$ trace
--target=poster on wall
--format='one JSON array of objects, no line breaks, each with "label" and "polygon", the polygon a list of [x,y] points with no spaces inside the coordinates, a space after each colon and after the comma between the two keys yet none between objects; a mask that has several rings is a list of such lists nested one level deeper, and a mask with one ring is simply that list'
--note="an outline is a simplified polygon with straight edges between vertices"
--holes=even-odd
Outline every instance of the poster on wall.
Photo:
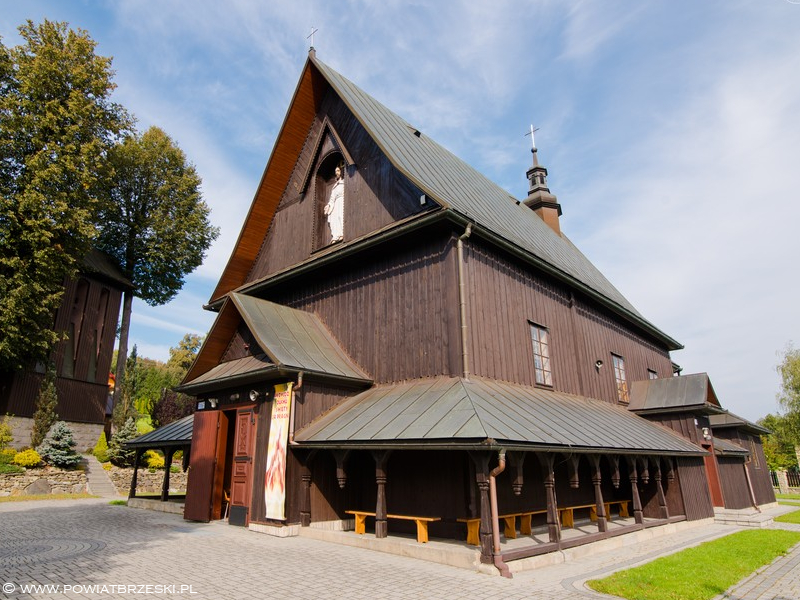
[{"label": "poster on wall", "polygon": [[292,382],[275,386],[275,394],[272,409],[267,452],[267,462],[265,480],[266,519],[285,520],[285,493],[286,461],[289,423],[292,393]]}]

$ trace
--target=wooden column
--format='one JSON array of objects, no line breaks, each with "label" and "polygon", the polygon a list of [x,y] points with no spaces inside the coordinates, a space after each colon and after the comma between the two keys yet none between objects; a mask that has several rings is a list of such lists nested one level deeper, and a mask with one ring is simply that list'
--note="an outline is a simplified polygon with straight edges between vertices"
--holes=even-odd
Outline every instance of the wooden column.
[{"label": "wooden column", "polygon": [[376,474],[377,494],[375,522],[375,534],[376,538],[385,538],[388,534],[387,511],[386,503],[385,486],[387,479],[387,465],[391,450],[384,450],[382,451],[373,451],[372,454],[376,464]]},{"label": "wooden column", "polygon": [[643,524],[643,514],[640,496],[638,490],[637,457],[628,457],[629,476],[632,492],[632,500],[635,522],[638,524]]},{"label": "wooden column", "polygon": [[653,476],[656,484],[660,518],[665,519],[670,518],[665,495],[663,490],[662,481],[660,458],[656,458],[654,462],[654,471]]},{"label": "wooden column", "polygon": [[547,507],[547,519],[549,538],[551,542],[560,542],[560,526],[555,489],[554,468],[554,454],[537,454],[542,466],[544,474],[544,484],[546,493]]},{"label": "wooden column", "polygon": [[608,455],[607,458],[609,462],[611,469],[611,476],[612,484],[615,489],[619,488],[621,477],[619,467],[619,455]]},{"label": "wooden column", "polygon": [[606,511],[602,493],[601,484],[602,478],[600,464],[601,455],[589,455],[589,460],[592,470],[592,482],[594,486],[598,532],[606,532],[608,528]]},{"label": "wooden column", "polygon": [[523,487],[523,468],[525,456],[525,452],[508,452],[507,456],[513,470],[512,488],[515,495],[520,497]]},{"label": "wooden column", "polygon": [[479,534],[481,551],[481,555],[480,559],[482,563],[489,564],[493,564],[493,555],[491,510],[489,494],[489,462],[492,455],[486,452],[470,452],[470,456],[475,464],[476,481],[479,493],[480,517],[480,527]]},{"label": "wooden column", "polygon": [[131,481],[129,494],[128,498],[132,498],[136,497],[136,491],[138,470],[143,450],[138,448],[136,450],[133,469],[133,473]]},{"label": "wooden column", "polygon": [[574,489],[578,489],[580,485],[579,480],[579,466],[580,456],[576,454],[568,455],[566,457],[570,477],[569,480],[570,488]]},{"label": "wooden column", "polygon": [[346,482],[345,462],[349,454],[350,450],[334,450],[333,453],[336,463],[336,476],[340,489],[344,489]]},{"label": "wooden column", "polygon": [[172,458],[176,450],[173,446],[172,448],[166,448],[162,449],[164,456],[164,475],[162,483],[161,498],[162,503],[168,501],[169,496],[170,478]]},{"label": "wooden column", "polygon": [[300,526],[305,527],[310,526],[311,520],[311,462],[317,450],[313,450],[307,453],[297,454],[300,459],[301,467],[301,474],[302,488],[300,501]]}]

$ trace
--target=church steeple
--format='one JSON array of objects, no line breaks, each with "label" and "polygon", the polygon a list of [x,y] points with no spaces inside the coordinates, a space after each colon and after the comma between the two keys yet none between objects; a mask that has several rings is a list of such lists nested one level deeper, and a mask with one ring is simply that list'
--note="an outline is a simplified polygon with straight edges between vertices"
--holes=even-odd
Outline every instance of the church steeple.
[{"label": "church steeple", "polygon": [[524,204],[536,212],[548,226],[560,235],[560,229],[559,218],[562,214],[561,206],[557,201],[556,196],[552,194],[547,186],[547,169],[538,163],[538,151],[535,144],[534,134],[536,130],[531,126],[530,132],[532,147],[532,166],[526,173],[529,183],[529,192]]}]

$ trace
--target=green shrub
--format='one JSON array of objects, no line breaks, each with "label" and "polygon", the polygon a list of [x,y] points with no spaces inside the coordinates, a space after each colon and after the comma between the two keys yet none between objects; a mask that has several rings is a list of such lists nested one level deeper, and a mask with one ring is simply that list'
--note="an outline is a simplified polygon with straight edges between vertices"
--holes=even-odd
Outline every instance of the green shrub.
[{"label": "green shrub", "polygon": [[16,449],[10,448],[5,448],[0,451],[0,464],[12,464],[14,457],[17,453]]},{"label": "green shrub", "polygon": [[144,455],[144,462],[146,466],[150,469],[163,469],[165,465],[165,460],[163,456],[154,450],[148,450]]},{"label": "green shrub", "polygon": [[122,428],[113,435],[108,450],[108,457],[112,464],[119,467],[128,467],[132,466],[136,454],[135,450],[126,448],[124,443],[138,437],[135,421],[133,417],[129,417]]},{"label": "green shrub", "polygon": [[0,451],[6,449],[13,441],[13,433],[10,418],[11,420],[11,415],[6,414],[0,422]]},{"label": "green shrub", "polygon": [[99,462],[104,463],[108,462],[108,446],[105,434],[105,432],[101,432],[97,442],[92,452]]},{"label": "green shrub", "polygon": [[10,464],[0,463],[0,474],[6,474],[21,473],[25,471],[25,469],[19,466],[14,464]]},{"label": "green shrub", "polygon": [[107,471],[109,471],[112,469],[112,465],[110,462],[106,462],[102,464],[102,468]]},{"label": "green shrub", "polygon": [[31,468],[38,466],[42,463],[42,459],[39,453],[33,449],[27,449],[16,453],[13,462],[20,467]]},{"label": "green shrub", "polygon": [[58,394],[55,383],[56,379],[55,366],[51,363],[41,384],[35,404],[36,409],[33,416],[34,423],[31,433],[31,444],[34,449],[42,444],[47,434],[59,418],[56,412],[58,401]]},{"label": "green shrub", "polygon": [[73,433],[64,421],[58,421],[52,427],[48,433],[44,441],[39,448],[39,452],[43,460],[47,463],[57,467],[67,469],[74,468],[81,462],[81,457],[74,449],[76,443],[73,437]]}]

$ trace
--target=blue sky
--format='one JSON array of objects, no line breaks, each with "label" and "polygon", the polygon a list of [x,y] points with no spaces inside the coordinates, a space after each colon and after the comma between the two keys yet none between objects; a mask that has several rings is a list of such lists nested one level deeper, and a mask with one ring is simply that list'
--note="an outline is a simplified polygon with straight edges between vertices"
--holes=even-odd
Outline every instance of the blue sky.
[{"label": "blue sky", "polygon": [[798,277],[800,206],[800,0],[650,1],[369,1],[275,0],[268,2],[203,0],[117,1],[0,0],[0,32],[6,45],[19,43],[15,28],[26,19],[64,20],[91,33],[101,54],[114,57],[116,99],[137,116],[140,130],[158,124],[178,142],[203,177],[203,193],[222,234],[176,300],[156,309],[135,302],[131,337],[142,355],[163,359],[185,332],[206,333],[215,316],[202,309],[226,263],[279,130],[305,60],[312,25],[318,57],[519,198],[527,193],[525,174],[530,162],[528,126],[536,124],[540,159],[550,170],[549,185],[563,206],[562,229],[651,322],[687,346],[672,356],[689,373],[707,371],[724,406],[752,420],[776,410],[778,353],[793,339],[800,344],[800,281]]}]

